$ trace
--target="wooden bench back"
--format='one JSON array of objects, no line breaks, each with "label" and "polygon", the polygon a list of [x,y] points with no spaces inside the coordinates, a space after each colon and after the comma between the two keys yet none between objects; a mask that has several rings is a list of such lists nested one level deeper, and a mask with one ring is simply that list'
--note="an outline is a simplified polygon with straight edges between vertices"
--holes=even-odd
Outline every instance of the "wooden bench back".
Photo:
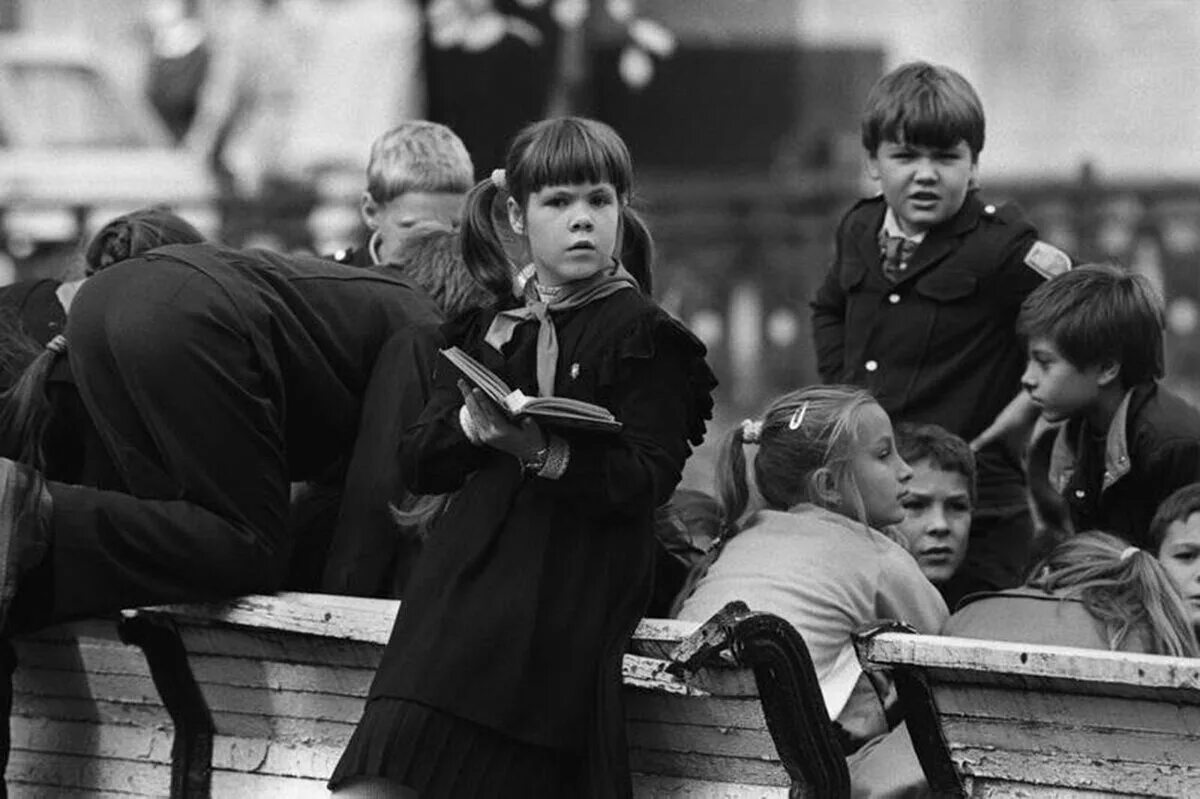
[{"label": "wooden bench back", "polygon": [[892,667],[917,751],[930,782],[945,795],[981,797],[1006,796],[1107,796],[1118,795],[1200,797],[1200,660],[887,632],[863,640],[859,650],[865,667]]},{"label": "wooden bench back", "polygon": [[[17,641],[18,663],[13,719],[13,753],[7,774],[11,795],[167,796],[327,797],[325,783],[352,732],[399,607],[399,602],[310,594],[247,597],[221,604],[176,606],[127,612],[121,624],[92,620],[49,630]],[[638,797],[726,797],[733,799],[787,797],[791,781],[774,744],[752,674],[747,668],[703,668],[679,675],[666,656],[699,625],[673,620],[643,620],[624,666],[629,741]],[[160,627],[183,643],[173,662],[169,646],[143,651],[127,641],[144,641]],[[168,695],[188,710],[167,712],[163,704]],[[146,661],[158,662],[153,674]]]}]

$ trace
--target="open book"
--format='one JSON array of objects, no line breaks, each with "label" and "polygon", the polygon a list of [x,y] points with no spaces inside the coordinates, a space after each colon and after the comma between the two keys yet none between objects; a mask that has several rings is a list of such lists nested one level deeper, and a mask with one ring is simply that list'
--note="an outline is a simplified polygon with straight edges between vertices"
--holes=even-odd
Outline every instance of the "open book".
[{"label": "open book", "polygon": [[510,388],[498,375],[456,346],[440,351],[474,385],[479,388],[512,418],[528,415],[546,424],[602,431],[619,431],[623,424],[602,406],[580,400],[560,397],[531,397],[521,391]]}]

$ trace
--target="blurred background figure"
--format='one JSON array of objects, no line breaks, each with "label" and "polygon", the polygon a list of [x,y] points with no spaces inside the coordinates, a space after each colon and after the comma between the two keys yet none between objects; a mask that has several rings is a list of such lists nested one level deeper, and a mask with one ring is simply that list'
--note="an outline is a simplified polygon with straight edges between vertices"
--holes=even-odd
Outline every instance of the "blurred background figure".
[{"label": "blurred background figure", "polygon": [[182,141],[195,117],[202,88],[208,73],[211,50],[205,25],[196,15],[196,0],[146,0],[146,19],[151,40],[145,85],[146,97],[157,112],[176,141]]}]

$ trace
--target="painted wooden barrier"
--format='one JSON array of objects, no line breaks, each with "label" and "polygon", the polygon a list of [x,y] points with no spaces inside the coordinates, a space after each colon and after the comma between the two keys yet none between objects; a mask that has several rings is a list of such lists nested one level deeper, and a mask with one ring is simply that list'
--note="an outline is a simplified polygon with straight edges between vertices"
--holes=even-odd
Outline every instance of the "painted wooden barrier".
[{"label": "painted wooden barrier", "polygon": [[1200,660],[886,632],[863,638],[859,651],[865,667],[892,668],[922,768],[940,797],[1110,797],[1115,796],[1200,797]]},{"label": "painted wooden barrier", "polygon": [[[17,641],[12,755],[6,777],[12,797],[240,797],[301,799],[328,796],[324,786],[362,710],[364,698],[392,626],[399,602],[309,594],[246,597],[223,604],[175,606],[126,612],[120,620],[94,620],[58,627]],[[742,663],[786,675],[796,661],[811,671],[811,663],[778,638],[777,618],[745,613],[731,623],[705,625],[669,620],[643,620],[624,664],[629,741],[637,797],[733,799],[845,795],[844,767],[823,714],[812,730],[799,725],[798,703],[823,708],[814,681],[799,688],[772,677],[773,704],[761,700],[750,668],[729,664],[731,643]],[[739,629],[747,632],[742,641],[729,635]]]}]

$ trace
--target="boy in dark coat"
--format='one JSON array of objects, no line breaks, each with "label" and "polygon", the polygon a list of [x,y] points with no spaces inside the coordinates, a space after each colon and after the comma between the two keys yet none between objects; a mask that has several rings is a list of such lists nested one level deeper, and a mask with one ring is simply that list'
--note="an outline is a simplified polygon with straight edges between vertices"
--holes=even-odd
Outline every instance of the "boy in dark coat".
[{"label": "boy in dark coat", "polygon": [[[970,84],[953,69],[911,62],[880,79],[868,97],[861,133],[871,176],[881,183],[882,195],[856,203],[838,226],[835,262],[811,304],[820,378],[827,383],[850,383],[868,387],[894,421],[936,423],[969,441],[979,436],[1018,393],[1023,353],[1014,328],[1020,302],[1047,278],[1071,268],[1068,256],[1038,239],[1035,229],[1014,207],[989,205],[978,198],[975,186],[985,127],[982,105]],[[970,591],[1014,586],[1020,583],[1030,552],[1033,525],[1026,506],[1024,476],[1019,454],[997,443],[978,452],[978,497],[966,561],[945,591],[951,602]]]},{"label": "boy in dark coat", "polygon": [[1200,480],[1200,411],[1156,382],[1163,372],[1162,336],[1164,321],[1163,303],[1144,276],[1127,273],[1111,264],[1083,265],[1045,284],[1030,295],[1021,308],[1018,328],[1028,342],[1028,363],[1021,382],[1046,422],[1057,423],[1041,434],[1031,452],[1030,474],[1035,496],[1060,502],[1059,508],[1043,514],[1061,517],[1070,531],[1105,530],[1124,537],[1134,545],[1149,549],[1148,531],[1157,507],[1175,490]]}]

